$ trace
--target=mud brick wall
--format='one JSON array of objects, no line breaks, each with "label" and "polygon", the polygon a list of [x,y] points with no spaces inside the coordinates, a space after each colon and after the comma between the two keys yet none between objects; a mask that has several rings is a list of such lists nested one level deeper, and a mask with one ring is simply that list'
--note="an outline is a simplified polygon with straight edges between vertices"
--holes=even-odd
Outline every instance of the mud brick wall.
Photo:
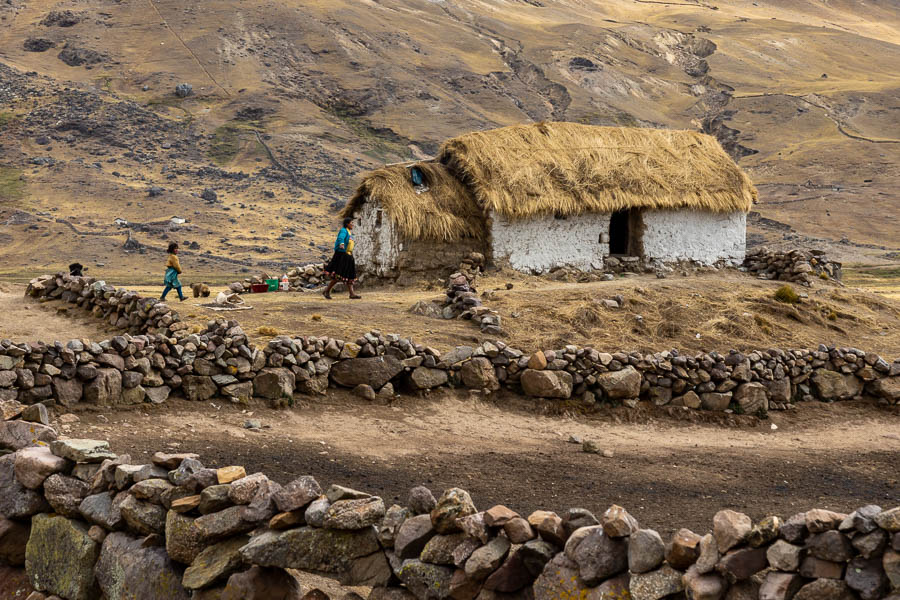
[{"label": "mud brick wall", "polygon": [[446,386],[493,392],[503,389],[533,397],[576,400],[587,411],[601,403],[619,403],[632,407],[642,400],[658,405],[762,415],[768,411],[793,408],[798,402],[818,400],[825,402],[869,398],[885,404],[900,403],[900,360],[890,362],[871,352],[821,345],[815,349],[686,354],[675,350],[649,354],[634,352],[607,352],[573,346],[526,353],[496,340],[476,347],[461,346],[444,353],[400,336],[373,331],[353,341],[311,336],[279,336],[260,348],[251,344],[237,321],[210,320],[205,331],[192,331],[168,305],[85,278],[60,275],[35,279],[28,287],[28,296],[57,298],[83,306],[97,316],[127,327],[130,332],[99,343],[80,340],[30,344],[0,341],[0,402],[73,406],[82,403],[104,406],[163,402],[174,392],[194,401],[220,397],[243,403],[256,396],[276,405],[292,404],[294,394],[324,394],[330,386],[352,388],[366,399],[387,401],[399,392],[415,393]]},{"label": "mud brick wall", "polygon": [[707,532],[679,529],[669,541],[640,524],[623,507],[613,505],[600,516],[575,507],[562,514],[539,510],[525,517],[500,504],[480,511],[467,491],[454,487],[436,497],[424,486],[412,489],[405,505],[386,506],[382,498],[337,485],[324,488],[309,475],[283,485],[238,466],[210,468],[190,454],[155,454],[150,464],[134,464],[128,455],[116,456],[103,440],[58,440],[50,427],[36,426],[35,437],[0,458],[0,561],[25,570],[40,599],[52,594],[66,600],[185,599],[300,600],[302,590],[287,568],[329,576],[344,585],[371,587],[370,600],[557,600],[561,598],[624,599],[896,600],[900,595],[900,507],[887,510],[871,504],[846,515],[816,508],[784,519],[773,515],[755,523],[746,515],[729,510],[719,510]]}]

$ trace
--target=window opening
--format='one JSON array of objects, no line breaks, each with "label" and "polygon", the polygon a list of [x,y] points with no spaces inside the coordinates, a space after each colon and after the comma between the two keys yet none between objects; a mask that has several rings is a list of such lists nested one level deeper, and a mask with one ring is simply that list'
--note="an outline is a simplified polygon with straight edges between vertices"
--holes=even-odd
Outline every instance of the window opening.
[{"label": "window opening", "polygon": [[383,210],[381,209],[376,210],[375,227],[377,229],[381,227],[382,223],[382,220]]}]

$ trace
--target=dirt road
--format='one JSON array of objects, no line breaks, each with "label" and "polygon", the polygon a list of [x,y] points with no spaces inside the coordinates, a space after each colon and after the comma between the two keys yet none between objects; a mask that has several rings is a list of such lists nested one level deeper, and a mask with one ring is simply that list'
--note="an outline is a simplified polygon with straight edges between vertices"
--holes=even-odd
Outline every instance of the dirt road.
[{"label": "dirt road", "polygon": [[[578,506],[601,512],[613,502],[627,507],[644,524],[669,534],[675,524],[706,532],[716,511],[727,506],[759,518],[771,513],[786,517],[814,506],[847,512],[867,502],[896,507],[900,502],[900,412],[859,403],[803,404],[796,412],[773,415],[770,421],[683,411],[613,409],[594,417],[536,414],[543,406],[509,396],[488,401],[447,393],[427,399],[407,399],[388,407],[364,404],[338,391],[325,399],[284,412],[185,402],[152,412],[145,409],[106,416],[85,412],[67,435],[110,439],[115,450],[143,461],[155,450],[197,452],[208,466],[245,465],[249,472],[263,471],[283,484],[300,474],[312,474],[324,485],[337,482],[382,495],[388,503],[405,501],[408,489],[421,483],[438,493],[454,485],[469,490],[480,509],[502,502],[525,514],[540,507],[559,511]],[[567,442],[571,435],[598,441],[601,447],[613,451],[613,457],[582,453],[580,445]],[[252,415],[266,427],[253,433],[241,425]]]}]

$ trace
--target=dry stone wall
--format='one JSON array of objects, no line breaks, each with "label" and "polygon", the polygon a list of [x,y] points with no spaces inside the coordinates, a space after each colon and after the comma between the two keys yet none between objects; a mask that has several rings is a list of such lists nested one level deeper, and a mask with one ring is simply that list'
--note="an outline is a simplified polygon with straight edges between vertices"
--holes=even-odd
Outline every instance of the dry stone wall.
[{"label": "dry stone wall", "polygon": [[[115,455],[105,441],[57,439],[54,430],[37,426],[42,440],[25,440],[11,453],[0,457],[0,561],[24,569],[36,593],[28,598],[40,600],[51,594],[66,600],[188,600],[300,600],[302,591],[288,568],[328,576],[347,586],[371,587],[370,600],[553,600],[579,598],[597,600],[791,600],[897,600],[900,596],[900,509],[867,505],[847,515],[817,508],[782,519],[774,515],[754,523],[749,516],[729,510],[718,511],[708,531],[677,530],[669,541],[642,525],[622,507],[613,505],[600,516],[576,507],[561,515],[540,509],[525,517],[500,504],[480,511],[466,490],[451,488],[437,498],[425,487],[411,489],[406,505],[387,506],[380,497],[337,485],[324,488],[310,475],[281,485],[261,473],[247,474],[242,466],[207,467],[193,454],[155,454],[149,464],[136,464],[126,455]],[[304,599],[329,600],[323,593],[310,592]]]},{"label": "dry stone wall", "polygon": [[498,340],[442,352],[396,335],[372,331],[353,341],[314,336],[276,337],[261,348],[254,346],[236,321],[210,320],[205,331],[192,331],[168,305],[85,278],[58,275],[33,280],[26,293],[37,298],[57,298],[83,306],[92,313],[130,331],[99,343],[79,339],[49,344],[0,341],[0,400],[10,405],[57,404],[69,408],[81,403],[104,406],[163,402],[174,392],[194,401],[220,397],[243,403],[256,396],[276,405],[291,404],[294,394],[324,394],[329,386],[349,387],[366,398],[387,400],[400,391],[418,392],[448,385],[491,392],[504,389],[534,397],[578,400],[587,410],[605,401],[635,407],[640,399],[657,405],[754,414],[792,408],[797,402],[817,400],[827,402],[869,397],[886,404],[900,403],[900,359],[892,362],[860,349],[820,346],[815,349],[686,354],[675,350],[650,354],[601,351],[573,346],[527,354]]},{"label": "dry stone wall", "polygon": [[842,277],[842,264],[829,259],[822,250],[810,249],[796,249],[788,251],[779,251],[771,250],[765,247],[760,247],[748,252],[745,258],[742,269],[756,275],[761,279],[788,281],[808,286],[814,278],[818,277],[840,281]]}]

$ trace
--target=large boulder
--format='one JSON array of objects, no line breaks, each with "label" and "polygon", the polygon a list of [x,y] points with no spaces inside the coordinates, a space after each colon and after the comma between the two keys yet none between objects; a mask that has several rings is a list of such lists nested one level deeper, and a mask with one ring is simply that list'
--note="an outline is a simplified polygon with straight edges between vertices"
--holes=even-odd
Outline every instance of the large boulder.
[{"label": "large boulder", "polygon": [[768,408],[768,398],[766,385],[756,382],[740,384],[734,392],[733,398],[745,414],[754,414],[767,412]]},{"label": "large boulder", "polygon": [[182,568],[171,561],[164,548],[155,546],[145,547],[142,539],[131,537],[123,533],[110,533],[103,542],[99,560],[96,565],[95,572],[98,583],[106,600],[189,600],[190,595],[181,584]]},{"label": "large boulder", "polygon": [[627,570],[628,566],[628,549],[627,542],[622,539],[613,539],[604,534],[603,526],[598,525],[585,528],[575,532],[569,540],[576,543],[566,545],[566,554],[577,564],[581,579],[589,586],[595,586],[607,578]]},{"label": "large boulder", "polygon": [[863,382],[853,374],[841,374],[836,372],[823,369],[818,369],[813,374],[811,379],[817,393],[818,398],[824,400],[848,400],[860,394],[863,389]]},{"label": "large boulder", "polygon": [[533,587],[535,600],[556,600],[568,598],[587,598],[590,588],[578,577],[578,565],[567,558],[564,553],[559,553],[547,563],[541,574],[534,583]]},{"label": "large boulder", "polygon": [[477,513],[477,511],[469,493],[459,488],[452,488],[445,491],[430,514],[431,520],[435,530],[440,534],[452,533],[460,529],[456,520]]},{"label": "large boulder", "polygon": [[288,568],[314,572],[337,579],[344,585],[357,585],[374,586],[385,585],[391,577],[391,570],[377,540],[374,528],[355,531],[342,531],[305,527],[279,532],[267,531],[253,538],[240,552],[245,561],[258,566]]},{"label": "large boulder", "polygon": [[52,378],[52,386],[56,402],[63,406],[70,407],[80,402],[83,395],[83,384],[77,378],[66,379],[58,376]]},{"label": "large boulder", "polygon": [[296,378],[291,370],[284,368],[268,368],[257,374],[253,382],[255,396],[271,400],[292,400],[295,387]]},{"label": "large boulder", "polygon": [[238,536],[205,548],[199,553],[189,567],[185,570],[182,584],[189,589],[201,589],[212,585],[218,581],[226,578],[239,569],[244,564],[239,551],[248,541],[247,536]]},{"label": "large boulder", "polygon": [[36,590],[59,596],[68,600],[93,600],[99,596],[94,573],[94,566],[100,554],[100,546],[88,534],[88,526],[84,523],[63,517],[41,514],[33,517],[31,535],[27,544],[25,566],[32,585]]},{"label": "large boulder", "polygon": [[210,376],[190,375],[184,375],[182,382],[182,389],[185,396],[188,400],[195,401],[203,401],[214,397],[218,391],[218,387]]},{"label": "large boulder", "polygon": [[115,459],[116,455],[111,450],[107,441],[100,440],[78,439],[68,439],[51,442],[50,447],[51,451],[57,456],[79,463],[101,463],[105,460],[110,459]]},{"label": "large boulder", "polygon": [[204,547],[202,531],[194,525],[195,518],[181,514],[171,509],[167,514],[165,530],[165,545],[168,555],[174,560],[187,565],[191,564]]},{"label": "large boulder", "polygon": [[81,518],[79,506],[83,499],[88,495],[90,488],[89,484],[76,478],[54,473],[44,481],[44,495],[55,512],[71,518]]},{"label": "large boulder", "polygon": [[83,392],[83,397],[85,402],[102,406],[112,406],[120,402],[122,391],[122,376],[121,371],[114,368],[98,368],[96,377],[85,386]]},{"label": "large boulder", "polygon": [[408,560],[403,562],[397,573],[398,577],[415,596],[418,600],[441,600],[450,597],[451,586],[450,582],[453,575],[453,569],[448,567],[424,563],[418,560]]},{"label": "large boulder", "polygon": [[298,580],[282,569],[259,567],[255,566],[248,570],[230,576],[219,600],[300,600],[302,596],[302,591]]},{"label": "large boulder", "polygon": [[8,520],[0,516],[0,564],[4,563],[15,566],[23,566],[25,563],[25,557],[26,545],[30,535],[30,523],[26,523]]},{"label": "large boulder", "polygon": [[69,464],[67,460],[54,455],[47,446],[40,446],[22,449],[17,452],[14,468],[16,478],[27,488],[35,490],[41,487],[45,480],[51,475],[64,472]]},{"label": "large boulder", "polygon": [[49,506],[40,493],[25,487],[16,479],[15,471],[16,454],[11,454],[0,457],[0,517],[15,519],[21,519],[48,510]]},{"label": "large boulder", "polygon": [[447,384],[448,380],[447,370],[441,369],[437,369],[420,366],[413,370],[410,376],[410,381],[415,388],[420,390],[429,389]]},{"label": "large boulder", "polygon": [[37,423],[15,420],[17,421],[0,421],[0,450],[6,450],[15,451],[20,449],[49,443],[57,439],[57,433],[53,428]]},{"label": "large boulder", "polygon": [[533,397],[556,398],[566,399],[572,395],[573,380],[571,374],[564,371],[555,371],[527,369],[521,375],[520,382],[525,394]]},{"label": "large boulder", "polygon": [[883,398],[895,403],[900,402],[900,375],[893,377],[887,377],[873,381],[869,386],[870,391],[874,396]]},{"label": "large boulder", "polygon": [[392,355],[385,355],[376,357],[358,358],[340,361],[332,365],[330,373],[331,379],[339,385],[352,388],[362,384],[366,384],[377,390],[381,388],[392,379],[403,371],[403,364],[398,358]]},{"label": "large boulder", "polygon": [[494,366],[488,358],[482,357],[476,357],[462,364],[460,371],[460,375],[463,385],[471,389],[486,389],[494,391],[499,389],[500,385],[495,372]]},{"label": "large boulder", "polygon": [[637,398],[640,394],[642,376],[632,365],[618,371],[613,371],[597,374],[597,385],[603,390],[606,397],[612,400]]}]

